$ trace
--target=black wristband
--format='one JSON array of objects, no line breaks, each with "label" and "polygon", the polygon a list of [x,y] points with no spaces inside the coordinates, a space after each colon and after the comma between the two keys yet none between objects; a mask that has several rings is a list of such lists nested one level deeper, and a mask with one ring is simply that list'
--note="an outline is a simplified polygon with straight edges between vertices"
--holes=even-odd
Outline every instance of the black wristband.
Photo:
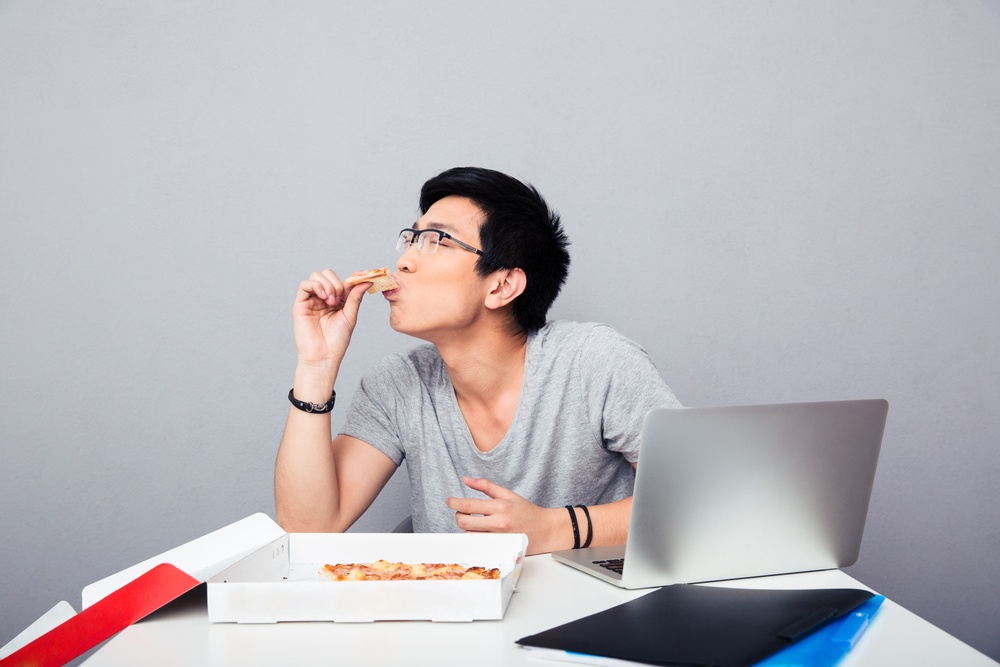
[{"label": "black wristband", "polygon": [[582,509],[587,519],[587,536],[585,542],[583,543],[582,548],[586,548],[590,546],[593,536],[593,530],[591,518],[588,508],[584,505],[579,505],[575,506]]},{"label": "black wristband", "polygon": [[574,508],[570,505],[565,505],[570,515],[574,539],[573,549],[580,549],[580,537],[579,528]]},{"label": "black wristband", "polygon": [[294,396],[294,388],[289,390],[288,398],[292,405],[303,412],[320,414],[329,413],[333,408],[335,403],[336,393],[334,390],[330,399],[324,404],[312,403],[298,400]]}]

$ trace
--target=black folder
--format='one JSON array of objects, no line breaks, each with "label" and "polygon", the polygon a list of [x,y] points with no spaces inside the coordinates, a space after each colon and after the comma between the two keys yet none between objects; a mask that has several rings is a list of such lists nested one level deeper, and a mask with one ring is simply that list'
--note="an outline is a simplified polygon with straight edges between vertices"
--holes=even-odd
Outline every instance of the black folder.
[{"label": "black folder", "polygon": [[765,590],[679,584],[662,588],[621,605],[516,641],[523,646],[575,652],[657,665],[731,667],[749,666],[786,647],[862,604],[874,595],[869,591],[849,589]]}]

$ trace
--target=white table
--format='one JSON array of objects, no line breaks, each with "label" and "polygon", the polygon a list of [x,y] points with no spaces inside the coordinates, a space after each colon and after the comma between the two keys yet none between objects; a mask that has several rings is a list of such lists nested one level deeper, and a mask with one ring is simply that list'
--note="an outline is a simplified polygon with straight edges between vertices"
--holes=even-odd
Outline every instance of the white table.
[{"label": "white table", "polygon": [[[282,623],[270,625],[209,624],[203,595],[190,595],[120,633],[84,662],[86,667],[161,666],[346,665],[471,666],[481,667],[519,665],[550,666],[559,664],[536,657],[515,644],[514,640],[610,607],[650,591],[624,591],[559,563],[546,555],[527,558],[517,591],[513,595],[503,620],[465,623],[385,622],[358,624],[324,623]],[[887,599],[863,637],[839,667],[946,665],[950,667],[997,666],[997,662]],[[842,572],[830,571],[741,580],[718,584],[750,588],[868,588]]]}]

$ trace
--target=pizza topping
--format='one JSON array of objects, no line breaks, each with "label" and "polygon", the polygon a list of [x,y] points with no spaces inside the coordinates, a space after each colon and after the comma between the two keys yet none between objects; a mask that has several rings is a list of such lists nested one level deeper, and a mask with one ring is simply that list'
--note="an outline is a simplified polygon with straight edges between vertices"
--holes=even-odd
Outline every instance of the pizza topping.
[{"label": "pizza topping", "polygon": [[411,564],[379,560],[369,564],[326,564],[318,572],[334,581],[380,581],[403,580],[471,580],[500,579],[499,569],[476,566],[466,567],[458,564],[426,563]]}]

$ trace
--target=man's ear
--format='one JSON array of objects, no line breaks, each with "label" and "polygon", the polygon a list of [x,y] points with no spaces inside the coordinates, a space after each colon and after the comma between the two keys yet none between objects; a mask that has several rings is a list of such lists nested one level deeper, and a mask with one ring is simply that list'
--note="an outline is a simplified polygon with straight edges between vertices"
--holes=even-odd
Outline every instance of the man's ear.
[{"label": "man's ear", "polygon": [[487,296],[485,304],[488,308],[495,309],[501,308],[509,304],[524,292],[527,284],[527,279],[523,270],[519,268],[505,269],[494,272],[487,281],[492,288]]}]

